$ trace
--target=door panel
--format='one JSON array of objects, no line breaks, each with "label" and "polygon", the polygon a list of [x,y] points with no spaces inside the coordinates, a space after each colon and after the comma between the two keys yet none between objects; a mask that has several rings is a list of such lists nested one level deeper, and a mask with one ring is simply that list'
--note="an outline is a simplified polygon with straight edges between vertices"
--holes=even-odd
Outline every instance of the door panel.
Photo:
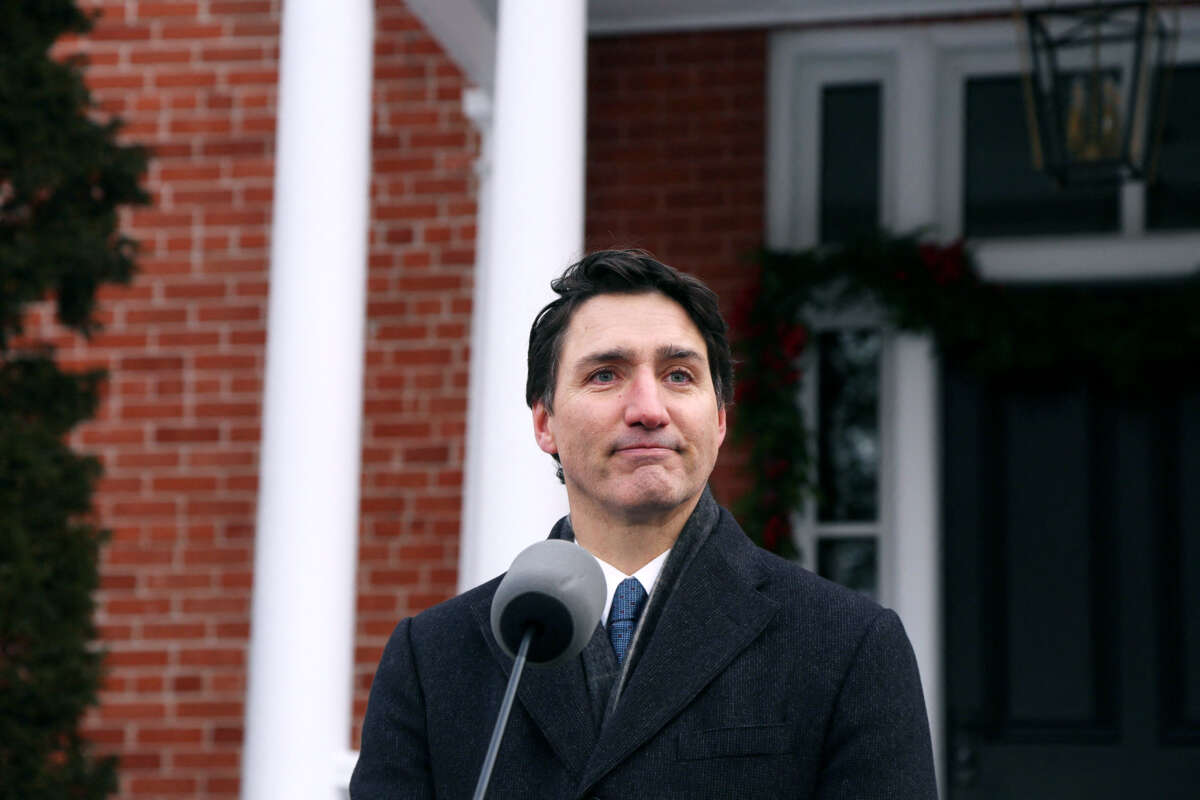
[{"label": "door panel", "polygon": [[1195,534],[1200,528],[1200,392],[1181,398],[1176,435],[1180,446],[1172,452],[1177,461],[1173,470],[1176,481],[1174,489],[1179,498],[1177,518],[1169,519],[1165,529],[1166,546],[1161,567],[1164,577],[1161,604],[1166,611],[1163,620],[1163,650],[1168,656],[1161,704],[1165,710],[1164,731],[1166,740],[1183,744],[1200,745],[1200,535]]},{"label": "door panel", "polygon": [[1055,798],[1194,798],[1200,786],[1200,739],[1195,711],[1200,678],[1200,392],[1165,393],[1133,405],[1079,381],[1041,389],[983,384],[949,366],[943,381],[943,509],[946,591],[947,693],[950,794],[951,798]]},{"label": "door panel", "polygon": [[[1005,639],[995,641],[1004,660],[992,666],[1005,669],[1006,699],[1004,725],[1015,733],[1051,735],[1065,730],[1082,731],[1103,728],[1110,717],[1111,687],[1102,664],[1104,653],[1094,646],[1102,636],[1102,617],[1092,609],[1103,600],[1103,585],[1108,577],[1092,555],[1107,550],[1088,508],[1090,485],[1089,405],[1084,393],[1076,392],[1049,397],[1013,397],[1003,406],[996,421],[1004,480],[997,488],[1000,512],[990,523],[999,566],[1003,569],[999,594],[1004,599]],[[1005,552],[1025,554],[1019,559],[1003,558]]]}]

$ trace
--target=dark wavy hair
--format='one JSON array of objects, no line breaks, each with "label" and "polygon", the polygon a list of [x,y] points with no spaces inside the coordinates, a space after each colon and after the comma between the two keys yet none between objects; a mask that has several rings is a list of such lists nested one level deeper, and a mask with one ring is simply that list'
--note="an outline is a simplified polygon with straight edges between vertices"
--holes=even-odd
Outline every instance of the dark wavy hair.
[{"label": "dark wavy hair", "polygon": [[716,294],[698,279],[660,262],[641,249],[596,251],[569,266],[560,277],[551,282],[551,289],[560,296],[545,306],[536,317],[530,331],[527,364],[526,402],[531,407],[540,399],[552,413],[554,389],[563,339],[574,311],[587,300],[598,295],[660,293],[678,303],[696,326],[705,342],[712,381],[719,407],[731,402],[733,395],[733,368],[726,324],[720,314]]}]

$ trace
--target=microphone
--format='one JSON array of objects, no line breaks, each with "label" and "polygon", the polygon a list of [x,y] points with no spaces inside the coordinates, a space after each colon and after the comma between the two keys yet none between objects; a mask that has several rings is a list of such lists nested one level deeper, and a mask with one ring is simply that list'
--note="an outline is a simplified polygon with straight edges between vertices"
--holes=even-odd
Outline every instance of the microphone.
[{"label": "microphone", "polygon": [[555,666],[579,654],[590,639],[604,607],[606,584],[602,570],[593,556],[576,544],[560,540],[545,540],[528,547],[517,556],[493,597],[491,608],[491,627],[497,641],[509,656],[516,657],[524,634],[532,627],[534,634],[527,657],[530,663],[547,667]]},{"label": "microphone", "polygon": [[545,540],[530,546],[517,555],[493,597],[490,619],[493,634],[503,650],[515,660],[472,800],[483,800],[524,665],[528,661],[539,667],[552,667],[577,656],[589,641],[599,620],[605,601],[606,583],[602,570],[593,556],[576,544],[559,540]]}]

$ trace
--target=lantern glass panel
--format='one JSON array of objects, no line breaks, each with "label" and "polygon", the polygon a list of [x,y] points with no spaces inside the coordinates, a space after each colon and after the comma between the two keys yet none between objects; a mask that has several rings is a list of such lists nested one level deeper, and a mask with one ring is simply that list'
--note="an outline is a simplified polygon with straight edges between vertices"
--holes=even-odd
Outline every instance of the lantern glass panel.
[{"label": "lantern glass panel", "polygon": [[1128,2],[1029,12],[1029,40],[1033,55],[1035,107],[1046,171],[1062,182],[1099,181],[1115,182],[1144,173],[1152,131],[1148,124],[1154,79],[1163,57],[1166,37],[1161,15],[1148,13],[1145,4]]}]

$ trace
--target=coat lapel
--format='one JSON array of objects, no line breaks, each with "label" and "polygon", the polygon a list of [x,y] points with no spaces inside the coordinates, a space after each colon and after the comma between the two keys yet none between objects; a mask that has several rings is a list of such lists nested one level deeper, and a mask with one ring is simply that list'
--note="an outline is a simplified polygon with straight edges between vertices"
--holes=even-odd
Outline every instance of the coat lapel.
[{"label": "coat lapel", "polygon": [[641,746],[682,710],[743,650],[762,632],[778,608],[776,604],[757,592],[755,578],[731,567],[729,558],[737,559],[734,563],[749,564],[751,552],[738,559],[737,550],[754,547],[730,519],[705,543],[669,595],[663,613],[611,716],[606,720],[579,786],[585,789]]},{"label": "coat lapel", "polygon": [[[517,696],[519,704],[524,708],[545,737],[555,753],[573,776],[581,775],[595,745],[597,725],[592,713],[581,661],[577,658],[552,668],[527,665],[522,674]],[[492,633],[490,623],[491,595],[477,602],[472,609],[482,634],[506,679],[511,675],[513,660],[503,652]]]}]

